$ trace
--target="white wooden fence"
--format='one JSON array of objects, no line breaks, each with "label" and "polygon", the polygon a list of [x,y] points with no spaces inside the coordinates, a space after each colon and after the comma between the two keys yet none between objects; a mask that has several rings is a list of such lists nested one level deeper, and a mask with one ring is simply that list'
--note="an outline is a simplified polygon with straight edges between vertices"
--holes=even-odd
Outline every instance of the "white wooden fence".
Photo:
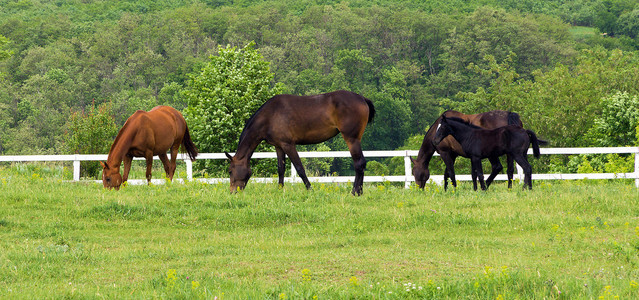
[{"label": "white wooden fence", "polygon": [[[593,173],[533,174],[533,180],[559,180],[590,179],[615,179],[620,178],[635,179],[635,184],[639,189],[639,147],[609,147],[605,148],[540,148],[542,155],[606,154],[635,154],[634,173]],[[80,181],[80,161],[106,161],[107,155],[103,154],[89,155],[75,154],[77,155],[33,155],[11,156],[0,156],[0,162],[32,162],[73,161],[73,181]],[[403,157],[405,174],[396,176],[371,176],[365,175],[364,182],[381,182],[385,181],[405,183],[405,187],[409,187],[414,178],[411,172],[412,168],[410,158],[417,156],[418,150],[402,150],[400,151],[364,151],[364,156],[368,158],[377,157]],[[210,183],[229,182],[229,178],[193,178],[192,163],[185,154],[180,154],[177,158],[185,161],[187,180],[196,180]],[[346,151],[329,151],[327,152],[299,152],[300,157],[305,158],[350,157],[350,153]],[[354,181],[354,176],[327,176],[325,177],[309,177],[310,182],[319,182],[330,183]],[[196,159],[227,159],[224,153],[200,153]],[[276,158],[276,154],[272,152],[255,152],[252,158]],[[302,182],[295,172],[295,168],[291,166],[291,176],[285,178],[285,182]],[[439,184],[443,183],[443,175],[431,175],[430,180]],[[277,178],[251,178],[255,182],[276,182]],[[129,184],[146,184],[146,179],[129,179]],[[457,175],[455,179],[463,181],[471,181],[471,175]],[[523,172],[517,165],[518,173],[516,177],[523,181]],[[506,174],[499,174],[495,180],[507,180]],[[154,184],[163,183],[164,179],[153,179]],[[528,155],[532,154],[532,149],[529,149]],[[158,160],[157,155],[153,159]],[[178,182],[182,179],[174,179]],[[137,161],[143,158],[136,158]]]}]

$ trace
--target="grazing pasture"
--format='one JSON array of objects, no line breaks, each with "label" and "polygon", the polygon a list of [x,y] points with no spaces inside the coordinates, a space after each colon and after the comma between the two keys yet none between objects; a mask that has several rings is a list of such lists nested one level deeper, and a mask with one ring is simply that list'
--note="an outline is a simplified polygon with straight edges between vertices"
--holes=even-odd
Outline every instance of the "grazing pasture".
[{"label": "grazing pasture", "polygon": [[351,196],[349,184],[315,184],[309,192],[303,184],[291,184],[282,189],[273,184],[251,184],[241,193],[230,195],[227,184],[213,185],[196,183],[122,187],[119,191],[105,190],[100,184],[63,182],[69,171],[37,165],[0,166],[0,298],[90,298],[315,299],[361,298],[382,299],[430,298],[512,299],[516,298],[607,299],[639,298],[639,193],[632,180],[600,181],[536,181],[534,191],[522,191],[517,185],[510,191],[505,186],[484,192],[473,192],[469,182],[461,182],[457,189],[444,192],[441,186],[427,184],[422,191],[415,186],[407,190],[388,183],[368,185],[361,197]]}]

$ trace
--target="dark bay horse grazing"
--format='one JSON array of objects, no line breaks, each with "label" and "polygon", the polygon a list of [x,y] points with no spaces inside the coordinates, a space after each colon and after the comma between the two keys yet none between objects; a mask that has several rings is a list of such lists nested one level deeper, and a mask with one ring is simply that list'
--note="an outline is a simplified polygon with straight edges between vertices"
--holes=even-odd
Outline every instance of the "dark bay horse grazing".
[{"label": "dark bay horse grazing", "polygon": [[[477,190],[477,179],[479,179],[482,190],[486,190],[487,186],[484,181],[481,159],[486,157],[493,163],[499,160],[499,156],[508,155],[512,157],[523,169],[525,175],[523,189],[527,188],[532,189],[532,168],[527,159],[527,150],[532,143],[534,157],[539,158],[540,154],[539,145],[539,141],[534,132],[515,125],[510,125],[490,130],[478,127],[458,118],[448,118],[444,116],[441,119],[439,128],[438,128],[433,142],[436,146],[446,137],[450,135],[454,137],[460,144],[465,154],[471,158],[472,170],[472,175],[474,190]],[[490,180],[494,179],[493,173],[489,179]]]},{"label": "dark bay horse grazing", "polygon": [[[162,162],[168,178],[172,180],[176,167],[176,158],[181,144],[192,160],[194,160],[198,152],[190,137],[187,125],[181,113],[173,108],[166,106],[158,106],[147,112],[139,110],[129,117],[119,132],[109,152],[106,163],[101,162],[103,169],[103,184],[105,188],[119,188],[122,183],[127,181],[133,157],[146,157],[146,179],[150,184],[153,158],[154,155],[158,155]],[[122,177],[120,173],[120,165],[124,161],[124,169]],[[167,157],[167,151],[171,151],[171,161]]]},{"label": "dark bay horse grazing", "polygon": [[278,163],[279,186],[284,186],[285,156],[289,157],[297,172],[309,190],[311,185],[307,178],[299,156],[296,150],[296,145],[313,144],[325,141],[341,133],[350,151],[353,160],[356,174],[352,191],[353,195],[361,195],[363,182],[364,171],[366,164],[361,147],[361,139],[367,124],[372,121],[376,111],[371,101],[358,94],[347,91],[337,91],[329,93],[311,96],[277,95],[265,102],[247,121],[239,139],[238,149],[234,157],[226,153],[230,161],[230,191],[234,192],[245,187],[251,175],[249,161],[257,146],[263,141],[275,146]]},{"label": "dark bay horse grazing", "polygon": [[[523,126],[518,114],[513,112],[497,110],[476,114],[464,114],[460,112],[452,110],[448,110],[441,115],[430,127],[424,138],[416,159],[411,159],[414,165],[412,170],[416,183],[422,190],[430,177],[429,168],[429,163],[436,150],[439,153],[446,166],[444,174],[444,189],[447,190],[448,180],[449,176],[452,184],[456,188],[456,183],[454,167],[455,160],[459,156],[468,157],[464,152],[460,144],[452,137],[447,137],[436,146],[433,143],[436,131],[443,116],[448,117],[456,117],[477,126],[487,129],[493,129],[509,125]],[[514,170],[514,165],[511,157],[507,155],[507,164],[508,188],[512,188],[512,181]],[[498,159],[492,166],[491,179],[504,169]]]}]

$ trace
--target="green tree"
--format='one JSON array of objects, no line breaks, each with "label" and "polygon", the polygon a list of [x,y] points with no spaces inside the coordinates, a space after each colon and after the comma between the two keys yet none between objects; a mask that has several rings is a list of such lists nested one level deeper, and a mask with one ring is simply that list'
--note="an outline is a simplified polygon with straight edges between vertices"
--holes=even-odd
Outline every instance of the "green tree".
[{"label": "green tree", "polygon": [[[210,57],[209,63],[204,66],[199,74],[193,76],[188,82],[183,94],[189,106],[183,111],[193,138],[197,142],[200,152],[234,152],[238,145],[238,140],[245,123],[262,104],[273,96],[281,93],[283,89],[281,85],[272,83],[274,75],[269,71],[269,65],[254,47],[254,42],[242,48],[228,46],[218,48],[218,55]],[[210,171],[221,171],[227,165],[208,160],[202,163]],[[256,151],[264,151],[265,143]]]}]

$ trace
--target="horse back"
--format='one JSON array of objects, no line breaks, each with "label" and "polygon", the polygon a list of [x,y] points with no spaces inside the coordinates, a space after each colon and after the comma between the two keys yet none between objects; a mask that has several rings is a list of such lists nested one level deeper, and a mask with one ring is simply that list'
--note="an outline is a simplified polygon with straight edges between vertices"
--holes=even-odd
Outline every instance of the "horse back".
[{"label": "horse back", "polygon": [[151,149],[155,155],[165,153],[174,145],[181,143],[186,127],[186,123],[181,114],[176,110],[167,106],[158,106],[147,112],[139,110],[134,113],[126,122],[119,135],[128,135],[130,143],[129,151],[133,151],[133,156],[142,156],[144,151]]},{"label": "horse back", "polygon": [[248,131],[261,131],[266,140],[272,142],[279,141],[292,142],[298,144],[318,143],[326,140],[341,132],[346,135],[351,135],[360,138],[368,122],[374,114],[371,110],[372,103],[368,104],[365,98],[355,93],[345,91],[336,91],[331,93],[309,96],[300,96],[284,94],[275,96],[267,101],[247,122],[241,138],[248,135]]}]

